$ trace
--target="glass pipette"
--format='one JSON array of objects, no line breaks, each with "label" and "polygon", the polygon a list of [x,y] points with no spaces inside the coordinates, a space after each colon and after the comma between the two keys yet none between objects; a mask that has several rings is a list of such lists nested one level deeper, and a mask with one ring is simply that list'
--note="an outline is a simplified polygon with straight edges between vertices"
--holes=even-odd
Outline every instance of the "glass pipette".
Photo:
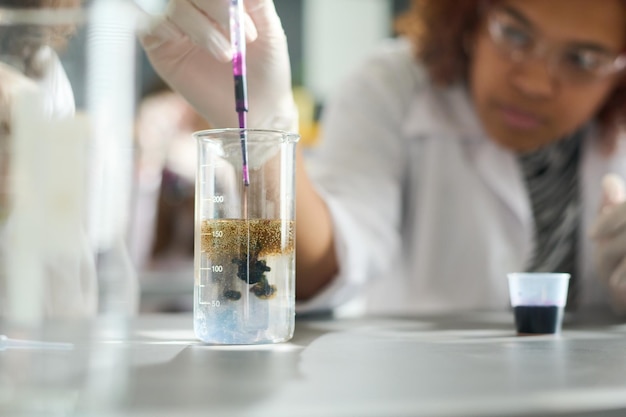
[{"label": "glass pipette", "polygon": [[242,0],[231,0],[230,5],[230,35],[233,54],[233,71],[235,86],[235,97],[236,111],[238,114],[239,128],[242,129],[240,133],[242,151],[243,165],[242,169],[243,175],[243,181],[245,186],[249,186],[249,178],[247,148],[247,136],[244,130],[248,124],[246,119],[248,108],[246,71],[246,53],[245,30],[243,18],[244,9]]},{"label": "glass pipette", "polygon": [[[247,222],[248,214],[247,191],[250,183],[248,166],[247,135],[245,129],[247,126],[247,118],[248,106],[246,68],[246,46],[244,20],[244,13],[243,0],[231,0],[229,12],[230,16],[230,32],[231,44],[233,52],[233,71],[235,91],[235,105],[239,123],[243,165],[242,170],[243,181],[244,187],[242,195],[242,211]],[[250,246],[250,236],[249,223],[247,223],[247,239],[248,246],[247,255],[246,281],[249,285]],[[247,322],[249,314],[249,296],[248,292],[244,292],[244,318]]]}]

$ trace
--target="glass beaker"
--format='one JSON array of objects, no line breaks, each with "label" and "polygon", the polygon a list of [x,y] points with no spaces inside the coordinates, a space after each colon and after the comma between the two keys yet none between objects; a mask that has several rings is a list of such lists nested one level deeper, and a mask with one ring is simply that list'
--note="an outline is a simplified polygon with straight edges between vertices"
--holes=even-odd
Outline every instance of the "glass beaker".
[{"label": "glass beaker", "polygon": [[7,7],[0,1],[0,313],[14,320],[35,325],[45,318],[90,318],[103,310],[136,310],[138,299],[137,285],[126,245],[126,232],[130,208],[133,156],[133,132],[136,72],[136,16],[128,0],[86,0],[82,1],[51,2],[60,7],[44,8],[26,4],[22,7]]},{"label": "glass beaker", "polygon": [[[197,337],[206,343],[225,344],[248,344],[282,342],[293,336],[295,313],[295,147],[300,135],[281,131],[245,129],[223,129],[196,132],[198,155],[196,190],[196,213],[194,267],[195,271],[194,294],[194,328]],[[248,159],[249,185],[243,183],[242,134],[246,138]]]}]

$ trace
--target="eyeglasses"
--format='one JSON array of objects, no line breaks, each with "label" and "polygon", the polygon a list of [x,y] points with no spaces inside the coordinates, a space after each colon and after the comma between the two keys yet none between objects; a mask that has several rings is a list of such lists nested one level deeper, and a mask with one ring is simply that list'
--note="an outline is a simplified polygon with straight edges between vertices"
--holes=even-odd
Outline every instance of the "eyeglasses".
[{"label": "eyeglasses", "polygon": [[626,54],[616,54],[586,46],[572,45],[554,45],[538,37],[533,30],[510,14],[500,8],[493,8],[487,12],[487,28],[491,41],[502,54],[513,62],[520,63],[533,59],[541,59],[546,62],[553,75],[559,79],[572,84],[587,84],[617,73],[626,68]]}]

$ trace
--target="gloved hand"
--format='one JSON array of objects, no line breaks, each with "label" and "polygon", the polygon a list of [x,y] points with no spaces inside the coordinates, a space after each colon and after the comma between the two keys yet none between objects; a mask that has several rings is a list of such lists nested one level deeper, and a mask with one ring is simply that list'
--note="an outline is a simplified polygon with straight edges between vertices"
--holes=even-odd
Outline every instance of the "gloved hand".
[{"label": "gloved hand", "polygon": [[602,182],[603,192],[603,200],[600,212],[591,230],[591,237],[596,241],[596,250],[595,257],[601,280],[606,282],[611,292],[613,299],[621,309],[626,308],[626,188],[622,179],[613,173],[604,177]]},{"label": "gloved hand", "polygon": [[[232,70],[232,52],[229,39],[229,0],[169,0],[165,19],[152,25],[148,33],[141,37],[141,41],[155,70],[170,86],[180,93],[215,127],[238,127],[234,96],[234,84]],[[297,113],[291,89],[291,77],[286,37],[272,0],[245,0],[246,15],[245,20],[247,44],[247,67],[249,106],[248,128],[267,128],[297,131]]]}]

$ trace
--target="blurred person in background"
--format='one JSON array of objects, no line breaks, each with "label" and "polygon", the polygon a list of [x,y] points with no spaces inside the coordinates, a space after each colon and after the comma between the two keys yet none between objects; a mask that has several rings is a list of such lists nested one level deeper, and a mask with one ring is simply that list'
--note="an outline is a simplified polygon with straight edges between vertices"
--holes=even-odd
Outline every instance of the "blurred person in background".
[{"label": "blurred person in background", "polygon": [[139,105],[135,127],[137,144],[136,166],[137,180],[134,199],[132,227],[130,233],[130,248],[134,263],[140,274],[142,287],[145,293],[150,293],[152,289],[162,286],[169,289],[181,288],[168,296],[151,297],[144,295],[142,302],[142,311],[168,311],[191,310],[193,301],[188,297],[189,283],[189,272],[193,270],[195,170],[196,162],[196,144],[192,136],[193,132],[210,128],[208,124],[189,104],[182,96],[163,85],[146,95]]},{"label": "blurred person in background", "polygon": [[[57,55],[54,53],[54,49],[63,46],[75,30],[70,26],[60,26],[50,27],[18,25],[19,26],[0,26],[0,54],[3,58],[3,63],[11,66],[11,70],[17,71],[36,82],[43,91],[47,100],[47,109],[50,113],[60,116],[70,114],[74,111],[73,95],[69,82]],[[43,8],[72,8],[80,6],[82,0],[0,0],[0,7],[32,9]],[[8,83],[15,78],[9,78],[4,81]]]},{"label": "blurred person in background", "polygon": [[[0,63],[0,195],[6,194],[9,159],[8,141],[11,131],[11,109],[13,100],[19,91],[26,89],[41,89],[45,98],[45,110],[54,116],[62,116],[74,113],[74,99],[69,81],[57,56],[52,48],[64,45],[74,29],[68,26],[58,26],[53,29],[34,26],[0,26],[0,55],[3,59]],[[0,7],[17,8],[49,8],[76,7],[80,5],[80,0],[0,0]],[[0,210],[7,210],[6,204],[0,202]]]},{"label": "blurred person in background", "polygon": [[[397,24],[402,36],[386,43],[339,85],[334,97],[325,104],[320,144],[313,159],[304,161],[300,151],[297,176],[297,293],[300,311],[336,308],[359,296],[369,312],[447,311],[469,309],[502,309],[510,307],[506,274],[515,271],[571,272],[568,307],[612,306],[617,312],[626,308],[626,207],[621,179],[626,175],[626,150],[623,143],[623,117],[626,111],[626,2],[622,0],[462,0],[417,0]],[[232,81],[231,51],[228,39],[228,0],[170,0],[165,19],[141,39],[156,71],[215,127],[237,127]],[[298,122],[291,89],[287,41],[272,0],[246,0],[246,34],[248,42],[249,127],[297,130]]]},{"label": "blurred person in background", "polygon": [[133,237],[133,257],[138,268],[157,268],[168,263],[182,261],[186,262],[193,259],[194,199],[196,153],[196,144],[191,134],[196,131],[208,129],[209,125],[179,94],[164,87],[146,95],[139,105],[136,123],[136,134],[138,149],[136,166],[138,183],[135,209]]}]

